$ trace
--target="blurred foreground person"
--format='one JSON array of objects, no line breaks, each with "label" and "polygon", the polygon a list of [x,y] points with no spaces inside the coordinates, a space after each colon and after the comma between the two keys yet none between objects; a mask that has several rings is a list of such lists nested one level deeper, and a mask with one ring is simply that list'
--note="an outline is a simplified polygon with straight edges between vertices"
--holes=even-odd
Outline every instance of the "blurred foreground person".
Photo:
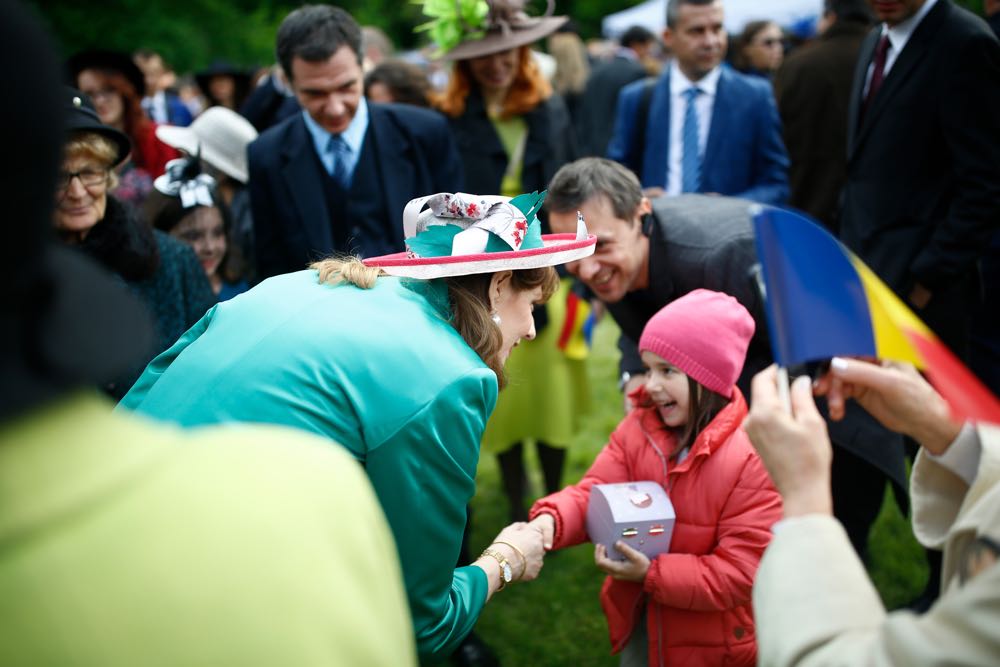
[{"label": "blurred foreground person", "polygon": [[139,303],[118,281],[76,250],[51,242],[51,212],[62,143],[62,103],[55,62],[45,35],[18,7],[0,0],[0,63],[24,62],[31,67],[0,67],[3,89],[17,90],[21,103],[0,108],[0,136],[8,156],[0,186],[11,224],[0,250],[0,368],[0,602],[0,665],[155,666],[209,664],[232,665],[415,665],[415,653],[392,538],[363,472],[343,452],[307,435],[273,427],[230,427],[187,434],[128,415],[117,415],[91,388],[130,367],[152,336]]},{"label": "blurred foreground person", "polygon": [[798,378],[792,386],[792,414],[788,413],[778,397],[775,366],[763,371],[754,378],[751,413],[744,425],[784,500],[784,519],[774,526],[774,537],[761,562],[753,593],[761,665],[990,665],[1000,656],[1000,483],[1000,432],[995,425],[962,425],[951,421],[948,405],[912,367],[834,358],[830,376],[819,384],[820,393],[827,393],[832,417],[842,416],[845,397],[852,397],[886,427],[911,437],[921,445],[913,467],[911,482],[914,533],[925,546],[944,549],[941,597],[923,616],[905,612],[887,613],[841,525],[833,518],[830,488],[831,447],[824,422],[813,401],[808,378]]}]

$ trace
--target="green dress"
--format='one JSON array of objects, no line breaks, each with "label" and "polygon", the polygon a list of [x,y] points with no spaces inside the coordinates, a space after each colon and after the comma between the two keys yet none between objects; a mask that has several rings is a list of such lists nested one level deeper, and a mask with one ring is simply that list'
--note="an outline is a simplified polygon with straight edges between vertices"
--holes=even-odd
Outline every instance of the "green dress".
[{"label": "green dress", "polygon": [[567,278],[561,281],[559,289],[546,304],[549,322],[533,341],[524,341],[512,351],[505,366],[508,383],[500,396],[483,435],[482,448],[483,452],[500,453],[521,441],[534,440],[556,447],[567,447],[579,429],[581,420],[590,409],[590,392],[585,358],[573,358],[558,346],[567,314],[566,301],[573,281]]},{"label": "green dress", "polygon": [[380,278],[370,291],[348,285],[335,287],[318,284],[316,271],[304,271],[270,278],[248,292],[215,307],[171,348],[152,362],[120,406],[188,426],[225,422],[262,422],[284,424],[319,434],[346,448],[365,467],[395,537],[421,657],[440,658],[449,655],[473,627],[485,603],[488,587],[486,575],[478,566],[455,568],[466,520],[466,505],[474,493],[480,438],[499,391],[495,375],[448,322],[447,290],[442,282]]},{"label": "green dress", "polygon": [[[522,441],[535,440],[557,447],[567,447],[578,429],[581,418],[589,408],[590,393],[585,358],[578,355],[571,357],[558,347],[567,315],[566,301],[573,281],[567,278],[561,281],[560,289],[545,305],[548,311],[548,324],[533,341],[524,341],[512,351],[505,368],[509,383],[500,396],[483,438],[482,449],[488,453],[499,453]],[[490,117],[491,121],[508,155],[523,155],[523,145],[528,131],[526,122],[520,117],[505,119]],[[521,161],[513,162],[502,180],[503,195],[513,196],[520,192]]]}]

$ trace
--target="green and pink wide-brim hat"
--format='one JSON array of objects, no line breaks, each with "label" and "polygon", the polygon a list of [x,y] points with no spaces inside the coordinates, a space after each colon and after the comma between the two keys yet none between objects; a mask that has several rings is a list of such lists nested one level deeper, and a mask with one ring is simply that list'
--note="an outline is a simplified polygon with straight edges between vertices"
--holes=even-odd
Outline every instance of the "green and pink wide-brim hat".
[{"label": "green and pink wide-brim hat", "polygon": [[536,192],[513,197],[471,195],[464,193],[440,193],[411,200],[404,210],[403,220],[407,251],[363,260],[367,266],[377,267],[389,275],[421,279],[428,279],[553,266],[579,260],[594,253],[597,237],[588,233],[582,216],[578,217],[577,233],[541,235],[537,214],[547,193]]}]

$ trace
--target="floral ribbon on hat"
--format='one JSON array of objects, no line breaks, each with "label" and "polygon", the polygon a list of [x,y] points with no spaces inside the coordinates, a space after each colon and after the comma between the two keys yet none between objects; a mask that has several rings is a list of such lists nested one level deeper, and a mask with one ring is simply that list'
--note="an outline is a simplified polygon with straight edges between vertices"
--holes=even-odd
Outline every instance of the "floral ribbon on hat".
[{"label": "floral ribbon on hat", "polygon": [[480,196],[463,193],[440,193],[411,200],[403,211],[404,233],[409,255],[416,257],[460,256],[496,252],[505,252],[542,247],[540,224],[536,216],[547,193],[534,192],[513,198],[498,196]]},{"label": "floral ribbon on hat", "polygon": [[154,186],[158,192],[171,197],[179,198],[183,208],[188,209],[197,206],[203,206],[210,207],[214,205],[212,194],[216,187],[216,180],[208,175],[200,172],[200,166],[197,158],[181,158],[167,162],[164,174],[154,180]]}]

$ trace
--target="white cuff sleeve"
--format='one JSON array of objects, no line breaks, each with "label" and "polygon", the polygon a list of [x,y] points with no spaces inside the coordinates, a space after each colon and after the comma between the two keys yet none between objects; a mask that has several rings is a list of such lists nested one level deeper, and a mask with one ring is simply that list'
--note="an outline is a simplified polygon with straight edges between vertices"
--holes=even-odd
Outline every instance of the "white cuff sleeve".
[{"label": "white cuff sleeve", "polygon": [[952,443],[940,456],[936,456],[925,450],[924,454],[931,460],[946,468],[960,477],[971,486],[976,478],[982,452],[982,447],[978,432],[971,423],[966,422],[959,434]]}]

